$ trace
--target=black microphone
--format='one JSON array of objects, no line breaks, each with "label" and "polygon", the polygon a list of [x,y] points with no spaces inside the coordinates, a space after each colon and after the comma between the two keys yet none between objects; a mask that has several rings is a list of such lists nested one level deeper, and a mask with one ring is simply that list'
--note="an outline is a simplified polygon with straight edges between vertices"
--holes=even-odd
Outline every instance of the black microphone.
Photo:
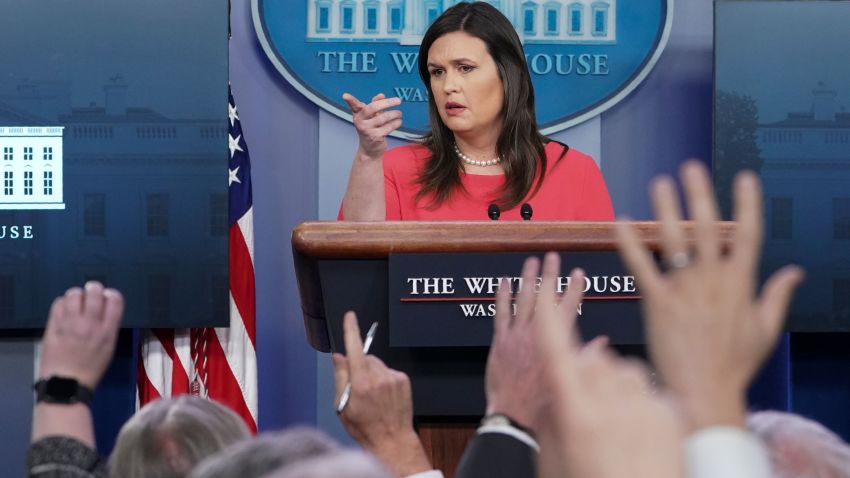
[{"label": "black microphone", "polygon": [[495,221],[499,219],[501,213],[500,209],[498,205],[494,203],[493,203],[489,205],[487,212],[490,219]]},{"label": "black microphone", "polygon": [[527,203],[524,203],[521,207],[520,213],[523,220],[529,220],[532,218],[533,212],[531,205]]}]

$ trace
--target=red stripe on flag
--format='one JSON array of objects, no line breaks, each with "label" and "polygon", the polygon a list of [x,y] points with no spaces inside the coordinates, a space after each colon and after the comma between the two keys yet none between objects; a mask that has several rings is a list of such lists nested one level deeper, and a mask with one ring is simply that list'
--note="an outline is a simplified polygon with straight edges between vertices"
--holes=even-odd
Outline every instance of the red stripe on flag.
[{"label": "red stripe on flag", "polygon": [[223,349],[216,334],[212,333],[208,338],[207,350],[208,360],[208,397],[228,406],[244,419],[252,433],[257,434],[257,426],[251,413],[247,406],[241,389],[229,365]]},{"label": "red stripe on flag", "polygon": [[237,308],[242,318],[244,325],[252,344],[256,347],[255,290],[254,269],[250,254],[242,232],[237,222],[230,227],[229,242],[229,271],[229,278],[230,290]]}]

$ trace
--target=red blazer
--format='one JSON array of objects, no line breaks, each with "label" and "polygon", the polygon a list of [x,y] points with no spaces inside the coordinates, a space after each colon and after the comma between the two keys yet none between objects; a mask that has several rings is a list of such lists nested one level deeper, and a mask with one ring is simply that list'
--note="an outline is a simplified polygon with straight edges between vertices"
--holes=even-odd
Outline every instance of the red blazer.
[{"label": "red blazer", "polygon": [[[429,208],[426,201],[417,202],[415,196],[419,189],[415,179],[430,155],[429,149],[417,144],[411,144],[386,151],[383,160],[386,203],[386,220],[442,221],[447,220],[488,220],[488,206],[495,201],[504,182],[504,175],[482,175],[461,173],[461,180],[465,191],[456,191],[445,202],[433,209]],[[614,219],[613,207],[602,174],[591,157],[569,147],[563,158],[559,159],[564,147],[559,143],[552,141],[546,145],[547,173],[539,190],[521,203],[528,203],[533,209],[533,221],[608,221]],[[501,211],[500,220],[521,220],[519,205],[509,210]]]}]

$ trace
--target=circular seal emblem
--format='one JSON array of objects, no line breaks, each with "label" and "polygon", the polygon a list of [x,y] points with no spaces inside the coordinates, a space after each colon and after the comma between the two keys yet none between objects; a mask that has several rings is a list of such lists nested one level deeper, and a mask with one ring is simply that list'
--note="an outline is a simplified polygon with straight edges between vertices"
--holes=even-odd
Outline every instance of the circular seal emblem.
[{"label": "circular seal emblem", "polygon": [[[405,124],[392,135],[408,139],[420,136],[428,131],[427,90],[420,80],[417,67],[419,43],[428,26],[447,8],[459,2],[446,0],[252,0],[252,16],[259,41],[274,66],[295,88],[320,107],[341,118],[351,121],[351,115],[341,96],[346,91],[366,101],[379,92],[401,98]],[[587,120],[612,107],[636,88],[654,67],[668,39],[672,22],[673,0],[490,0],[491,4],[500,10],[514,25],[523,43],[537,98],[537,117],[543,134],[550,134]]]}]

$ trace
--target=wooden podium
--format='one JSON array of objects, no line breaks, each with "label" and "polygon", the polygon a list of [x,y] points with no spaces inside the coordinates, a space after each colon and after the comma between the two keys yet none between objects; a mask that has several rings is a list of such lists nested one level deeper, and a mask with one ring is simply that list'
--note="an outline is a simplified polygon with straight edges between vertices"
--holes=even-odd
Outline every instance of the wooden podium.
[{"label": "wooden podium", "polygon": [[[495,222],[308,222],[295,227],[292,237],[294,260],[307,339],[314,349],[325,352],[342,350],[342,315],[347,310],[356,310],[362,331],[373,321],[379,321],[379,332],[370,351],[392,367],[405,372],[411,377],[417,429],[435,466],[451,477],[467,440],[473,433],[485,409],[483,378],[488,347],[393,347],[388,340],[388,265],[390,256],[409,254],[538,253],[548,251],[575,252],[617,251],[613,223],[525,222]],[[642,239],[654,250],[658,250],[658,224],[653,222],[635,222],[636,227]],[[723,227],[725,242],[732,227]]]}]

